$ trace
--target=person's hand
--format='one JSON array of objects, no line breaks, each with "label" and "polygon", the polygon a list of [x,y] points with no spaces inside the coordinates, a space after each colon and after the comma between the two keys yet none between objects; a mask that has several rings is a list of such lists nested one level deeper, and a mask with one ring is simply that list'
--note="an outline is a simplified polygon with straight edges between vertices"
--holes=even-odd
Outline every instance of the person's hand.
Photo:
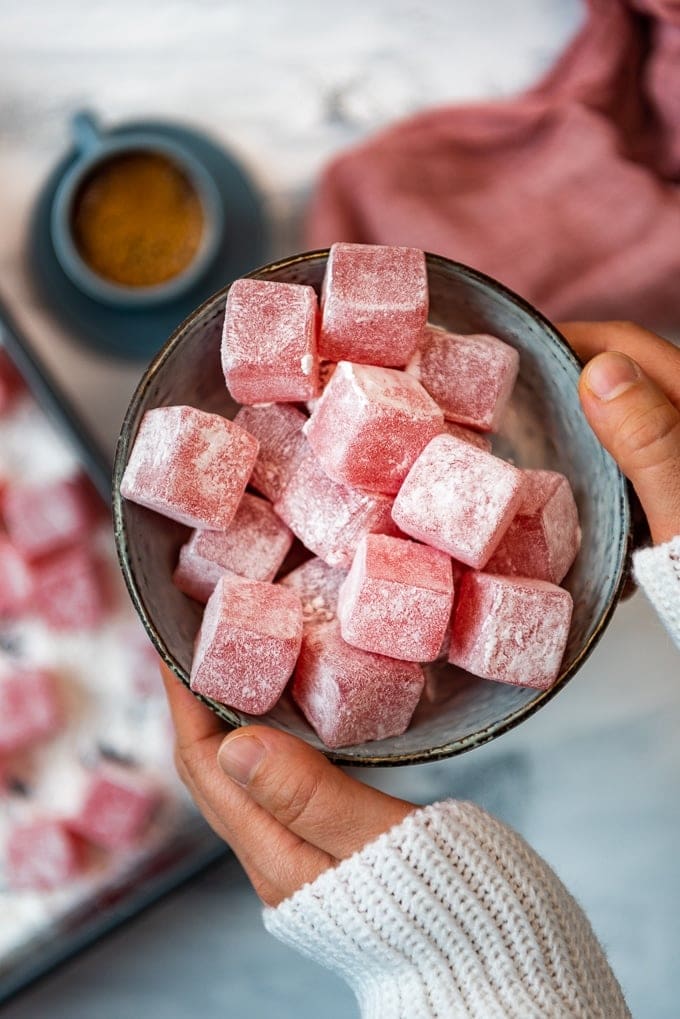
[{"label": "person's hand", "polygon": [[561,328],[567,340],[580,358],[587,363],[580,380],[579,392],[584,413],[598,438],[633,484],[647,517],[653,542],[659,545],[680,533],[680,350],[654,334],[636,325],[616,322],[592,323],[564,323]]}]

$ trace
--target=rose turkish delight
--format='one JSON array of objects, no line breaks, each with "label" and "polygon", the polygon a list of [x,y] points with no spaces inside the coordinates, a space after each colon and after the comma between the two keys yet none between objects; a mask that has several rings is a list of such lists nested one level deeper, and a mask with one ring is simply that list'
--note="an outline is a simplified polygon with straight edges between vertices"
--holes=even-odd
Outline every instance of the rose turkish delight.
[{"label": "rose turkish delight", "polygon": [[105,617],[109,601],[103,563],[85,546],[74,546],[51,556],[35,564],[33,572],[34,580],[34,606],[43,619],[54,629],[65,630],[91,629],[99,625]]},{"label": "rose turkish delight", "polygon": [[305,632],[292,686],[292,696],[323,742],[331,749],[399,735],[408,727],[424,686],[424,674],[419,664],[386,657],[361,650],[346,643],[341,636],[338,621],[308,628]]},{"label": "rose turkish delight", "polygon": [[322,318],[319,346],[321,356],[332,361],[346,360],[376,365],[405,366],[414,352],[427,320],[429,298],[425,258],[423,252],[415,248],[336,243],[330,249],[322,291]]},{"label": "rose turkish delight", "polygon": [[133,846],[142,835],[159,803],[159,793],[144,778],[110,765],[103,765],[89,776],[77,812],[68,820],[69,828],[91,843],[104,849],[119,849]]},{"label": "rose turkish delight", "polygon": [[232,522],[226,532],[202,530],[196,530],[180,551],[179,561],[173,577],[174,584],[185,593],[199,601],[206,602],[220,577],[226,573],[260,581],[272,581],[290,548],[293,538],[292,531],[280,520],[267,500],[245,493]]},{"label": "rose turkish delight", "polygon": [[349,574],[340,592],[338,611],[343,639],[355,647],[395,658],[413,661],[432,661],[438,656],[449,621],[453,597],[452,564],[448,555],[436,549],[407,540],[383,535],[368,535],[360,542]]},{"label": "rose turkish delight", "polygon": [[453,334],[437,327],[427,326],[416,352],[407,368],[422,384],[439,405],[448,419],[484,431],[495,431],[499,423],[516,379],[519,365],[519,354],[514,348],[493,336]]},{"label": "rose turkish delight", "polygon": [[448,434],[463,441],[467,441],[478,448],[490,453],[492,449],[492,441],[488,434],[469,429],[450,421],[445,421],[443,431]]},{"label": "rose turkish delight", "polygon": [[62,723],[62,713],[55,679],[51,673],[41,669],[20,668],[0,676],[0,755],[13,753],[44,741],[58,731]]},{"label": "rose turkish delight", "polygon": [[273,405],[268,407],[242,407],[234,418],[235,422],[259,441],[259,451],[250,480],[251,485],[274,503],[281,495],[308,446],[301,430],[308,419],[295,407],[287,405]]},{"label": "rose turkish delight", "polygon": [[338,595],[341,586],[347,575],[345,570],[327,565],[322,559],[314,556],[279,580],[281,584],[294,590],[301,600],[304,627],[328,622],[336,618]]},{"label": "rose turkish delight", "polygon": [[258,715],[266,713],[278,700],[295,665],[302,635],[302,611],[298,595],[286,587],[224,576],[218,582],[207,604],[195,648],[191,676],[191,689],[239,710]]},{"label": "rose turkish delight", "polygon": [[8,486],[3,497],[3,515],[8,534],[15,547],[28,559],[40,557],[66,547],[86,537],[95,518],[93,495],[86,480],[80,477],[41,484]]},{"label": "rose turkish delight", "polygon": [[0,618],[17,615],[27,608],[32,590],[32,580],[29,568],[23,557],[8,539],[0,535]]},{"label": "rose turkish delight", "polygon": [[483,678],[542,689],[548,689],[558,676],[568,637],[573,605],[569,592],[548,582],[526,578],[508,577],[470,571],[463,577],[453,619],[449,655],[449,661]]},{"label": "rose turkish delight", "polygon": [[444,419],[441,410],[415,379],[401,371],[343,361],[339,363],[304,430],[309,442],[325,472],[336,481],[349,486],[395,494],[418,455],[432,438],[442,431]]},{"label": "rose turkish delight", "polygon": [[6,864],[7,882],[12,889],[47,891],[59,888],[65,883],[75,878],[82,871],[83,857],[82,848],[62,820],[54,818],[40,818],[32,821],[15,825],[9,833],[6,850]]},{"label": "rose turkish delight", "polygon": [[523,495],[524,477],[522,472],[500,459],[450,435],[443,434],[434,438],[416,460],[394,502],[393,519],[402,531],[419,540],[448,552],[455,558],[474,568],[482,568],[494,551],[518,509]]},{"label": "rose turkish delight", "polygon": [[231,285],[227,300],[222,343],[222,365],[227,385],[234,399],[245,404],[296,401],[304,401],[314,397],[318,390],[318,366],[317,345],[318,307],[316,293],[311,286],[239,278]]}]

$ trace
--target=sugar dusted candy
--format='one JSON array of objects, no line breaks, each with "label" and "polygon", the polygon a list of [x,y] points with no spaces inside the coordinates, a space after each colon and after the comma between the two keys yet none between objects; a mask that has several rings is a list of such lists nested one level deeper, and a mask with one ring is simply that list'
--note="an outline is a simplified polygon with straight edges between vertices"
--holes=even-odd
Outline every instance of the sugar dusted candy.
[{"label": "sugar dusted candy", "polygon": [[383,535],[368,535],[359,543],[350,572],[340,591],[338,611],[343,639],[355,647],[394,658],[412,661],[432,661],[438,656],[449,621],[453,597],[452,565],[450,557],[439,550],[407,540]]},{"label": "sugar dusted candy", "polygon": [[307,420],[306,416],[293,406],[284,404],[265,407],[242,406],[233,421],[258,440],[259,450],[250,480],[251,485],[273,502],[280,497],[307,448],[302,429]]},{"label": "sugar dusted candy", "polygon": [[34,607],[50,626],[58,630],[81,630],[92,629],[101,623],[109,606],[108,591],[102,561],[86,546],[78,545],[59,552],[35,564],[33,571],[34,584],[33,599]]},{"label": "sugar dusted candy", "polygon": [[7,883],[14,890],[50,891],[57,889],[78,876],[84,864],[82,848],[62,820],[55,818],[38,818],[30,821],[14,825],[10,831],[7,841],[5,860]]},{"label": "sugar dusted candy", "polygon": [[292,686],[293,699],[327,747],[336,748],[399,735],[408,727],[424,686],[424,674],[419,664],[376,655],[353,647],[344,641],[337,621],[308,628],[305,632]]},{"label": "sugar dusted candy", "polygon": [[321,558],[313,557],[280,579],[279,583],[292,589],[297,593],[301,601],[304,627],[317,625],[331,621],[336,618],[338,595],[341,586],[347,575],[345,570],[327,565]]},{"label": "sugar dusted candy", "polygon": [[312,450],[308,448],[281,497],[274,505],[275,510],[307,548],[332,566],[349,567],[360,538],[367,533],[395,533],[395,528],[391,516],[392,498],[383,494],[366,493],[338,483],[329,478],[317,460]]},{"label": "sugar dusted candy", "polygon": [[523,498],[516,515],[486,567],[486,572],[535,578],[558,584],[562,581],[577,555],[581,540],[578,512],[569,481],[561,473],[545,470],[524,470],[525,484]]},{"label": "sugar dusted candy", "polygon": [[520,356],[514,348],[493,336],[483,334],[473,335],[455,334],[436,327],[427,326],[416,352],[407,368],[421,383],[439,405],[448,419],[482,431],[493,431],[497,429],[517,376]]},{"label": "sugar dusted candy", "polygon": [[9,485],[3,495],[2,512],[6,528],[11,541],[22,554],[30,560],[64,548],[87,537],[95,518],[93,495],[86,480],[82,476],[39,484]]},{"label": "sugar dusted candy", "polygon": [[68,820],[69,828],[80,836],[98,847],[109,850],[126,848],[135,844],[143,834],[159,804],[159,794],[146,778],[130,770],[106,764],[101,766],[88,777],[78,809]]},{"label": "sugar dusted candy", "polygon": [[317,347],[318,305],[315,291],[311,286],[239,278],[231,285],[227,300],[222,343],[222,364],[227,385],[234,399],[245,404],[303,401],[313,398],[318,391],[318,362]]},{"label": "sugar dusted candy", "polygon": [[7,665],[4,674],[0,675],[0,756],[13,753],[42,742],[56,733],[62,726],[62,712],[55,677],[44,669],[21,667],[10,671]]},{"label": "sugar dusted candy", "polygon": [[523,493],[524,477],[522,472],[500,459],[450,435],[443,434],[434,438],[416,460],[395,500],[392,515],[399,528],[408,535],[449,553],[455,558],[474,568],[483,567],[499,543],[520,505]]},{"label": "sugar dusted candy", "polygon": [[32,591],[32,579],[29,567],[23,557],[9,540],[0,534],[0,619],[19,614],[27,608]]},{"label": "sugar dusted candy", "polygon": [[573,604],[571,595],[564,589],[543,581],[526,578],[508,577],[470,571],[463,577],[453,619],[449,655],[449,661],[483,678],[541,689],[548,689],[558,677],[569,633]]},{"label": "sugar dusted candy", "polygon": [[415,248],[336,243],[330,249],[322,291],[322,317],[319,347],[321,356],[332,361],[347,360],[375,365],[404,366],[412,356],[426,323],[429,303],[426,264],[423,252]]},{"label": "sugar dusted candy", "polygon": [[206,602],[219,578],[226,573],[261,581],[272,581],[290,548],[293,538],[292,533],[275,513],[270,502],[245,492],[233,521],[226,531],[196,530],[182,548],[173,580],[178,588],[199,601]]},{"label": "sugar dusted candy", "polygon": [[345,485],[395,494],[416,458],[431,438],[441,432],[444,421],[441,410],[415,379],[402,371],[341,361],[338,365],[304,430],[308,440],[325,472],[333,479]]},{"label": "sugar dusted candy", "polygon": [[443,429],[444,432],[454,437],[467,442],[486,452],[491,452],[492,448],[492,441],[488,434],[469,429],[450,421],[445,421]]},{"label": "sugar dusted candy", "polygon": [[302,613],[300,600],[295,592],[286,587],[224,576],[218,582],[207,604],[195,648],[191,674],[191,689],[239,710],[257,715],[263,714],[270,710],[279,698],[293,670],[300,647],[302,631]]},{"label": "sugar dusted candy", "polygon": [[141,422],[120,488],[123,497],[192,527],[226,530],[232,520],[244,491],[257,457],[258,441],[238,425],[223,417],[186,406],[157,408],[146,412]]}]

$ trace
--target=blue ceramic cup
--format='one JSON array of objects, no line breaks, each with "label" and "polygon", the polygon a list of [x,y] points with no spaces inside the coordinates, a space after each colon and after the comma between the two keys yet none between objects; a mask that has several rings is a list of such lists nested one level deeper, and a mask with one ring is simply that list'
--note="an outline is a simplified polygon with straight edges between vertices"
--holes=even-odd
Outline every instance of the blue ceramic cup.
[{"label": "blue ceramic cup", "polygon": [[[101,132],[95,119],[87,111],[75,115],[72,123],[77,155],[56,189],[51,215],[51,238],[59,263],[72,282],[83,292],[97,301],[123,309],[158,305],[175,299],[190,289],[205,272],[217,253],[224,228],[224,209],[216,183],[203,165],[183,146],[171,140],[133,130],[109,136]],[[94,271],[83,258],[78,249],[73,235],[73,219],[74,205],[82,184],[96,169],[115,157],[141,152],[164,156],[185,175],[199,199],[203,214],[203,230],[200,245],[191,263],[178,274],[161,283],[149,286],[130,286],[110,281]]]}]

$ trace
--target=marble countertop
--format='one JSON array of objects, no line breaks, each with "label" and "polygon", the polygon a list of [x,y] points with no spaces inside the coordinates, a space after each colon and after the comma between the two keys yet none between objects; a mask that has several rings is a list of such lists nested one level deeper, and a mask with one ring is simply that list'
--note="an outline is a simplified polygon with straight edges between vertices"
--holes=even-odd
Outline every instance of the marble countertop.
[{"label": "marble countertop", "polygon": [[[143,366],[94,355],[63,332],[34,295],[23,259],[27,222],[38,188],[66,144],[67,118],[81,106],[93,107],[107,124],[147,114],[191,120],[231,146],[260,184],[276,229],[275,254],[296,249],[300,213],[317,171],[332,154],[396,117],[436,103],[510,93],[536,79],[572,34],[583,14],[578,0],[466,0],[425,4],[404,0],[348,0],[331,10],[305,0],[226,0],[178,0],[141,6],[127,0],[111,5],[80,0],[22,5],[0,0],[0,288],[26,332],[107,449],[112,449],[121,415]],[[671,1019],[678,1014],[675,975],[680,944],[677,788],[680,784],[680,659],[641,595],[621,607],[588,664],[560,696],[519,728],[490,745],[451,762],[369,774],[376,784],[421,802],[448,795],[472,798],[516,826],[556,869],[586,910],[607,951],[637,1019]],[[145,1013],[165,1019],[318,1015],[322,1003],[326,1019],[356,1015],[351,994],[337,979],[270,939],[261,926],[258,904],[233,859],[227,859],[41,982],[2,1011],[7,1018],[118,1019]]]}]

